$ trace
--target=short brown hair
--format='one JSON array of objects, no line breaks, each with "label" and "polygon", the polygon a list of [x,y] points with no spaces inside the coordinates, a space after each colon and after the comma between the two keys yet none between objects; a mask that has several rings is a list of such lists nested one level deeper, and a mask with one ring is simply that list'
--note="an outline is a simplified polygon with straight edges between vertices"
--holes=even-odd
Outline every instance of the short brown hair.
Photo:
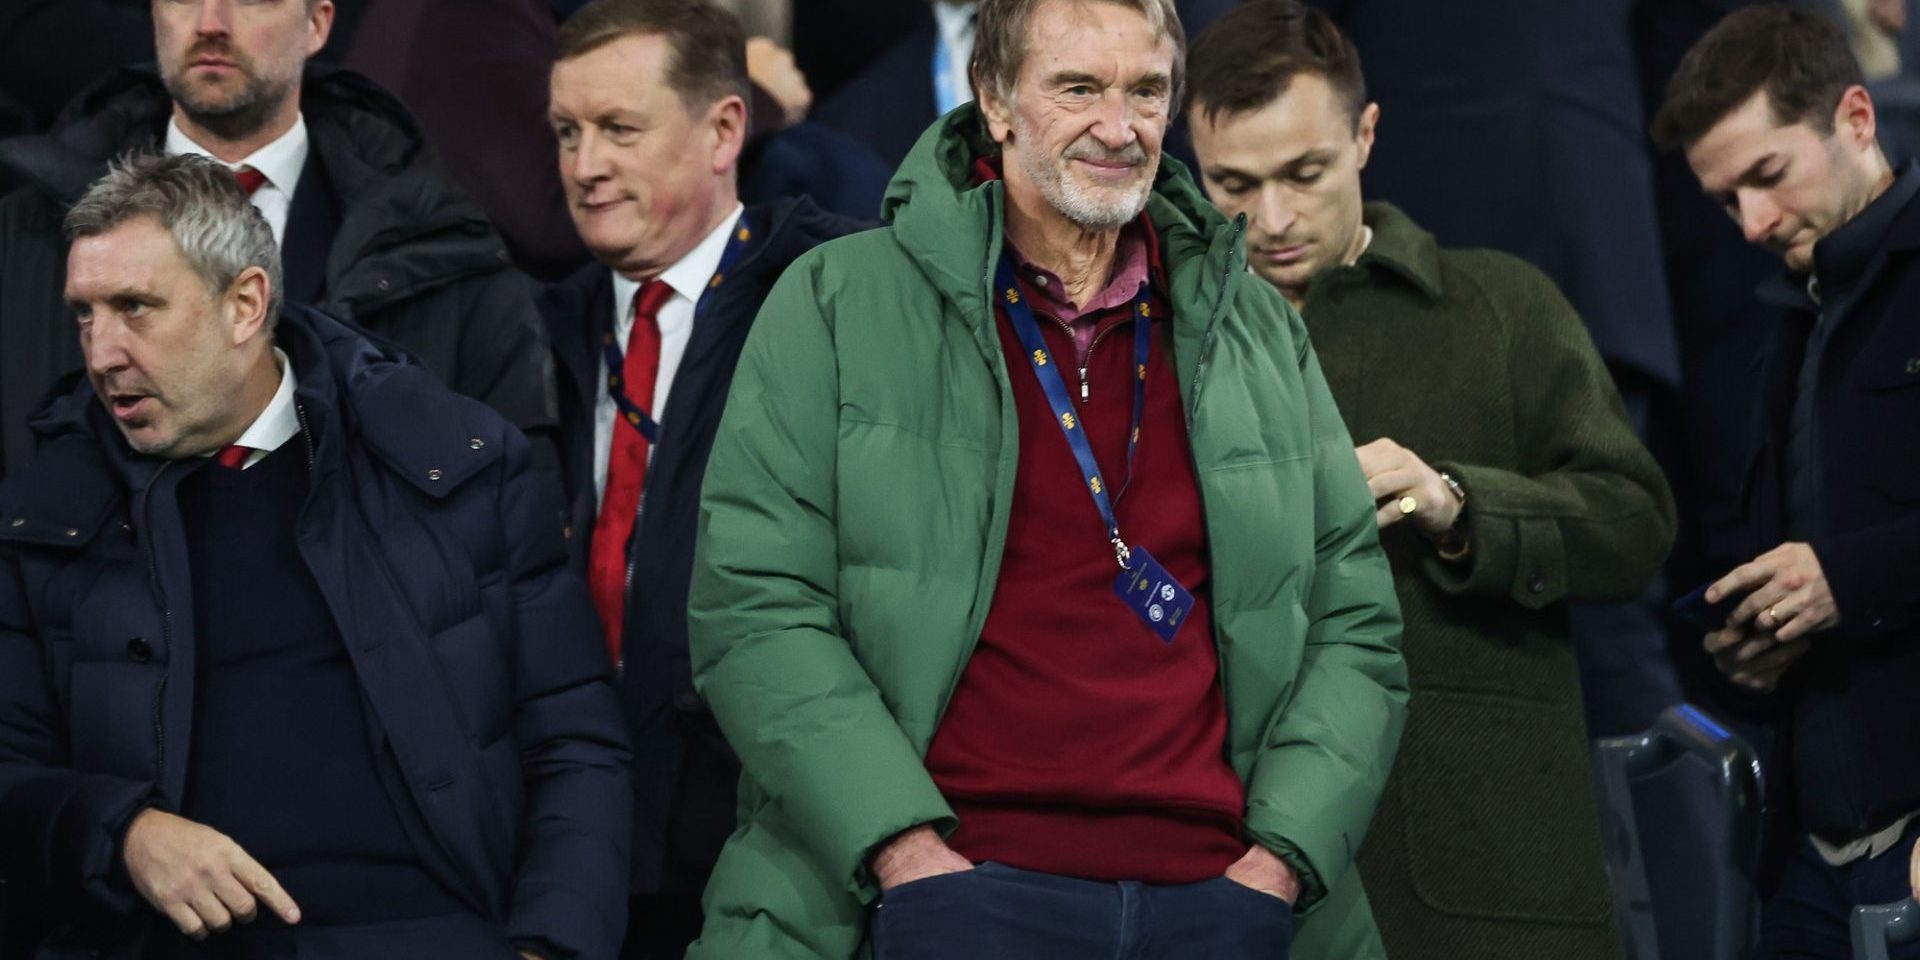
[{"label": "short brown hair", "polygon": [[[1024,61],[1026,32],[1032,15],[1045,0],[983,0],[979,3],[975,40],[969,73],[977,100],[986,91],[1002,99],[1010,94]],[[1172,40],[1175,48],[1169,94],[1173,105],[1180,102],[1186,58],[1186,39],[1173,0],[1064,0],[1076,3],[1102,2],[1130,8],[1141,13],[1155,32]]]},{"label": "short brown hair", "polygon": [[1865,81],[1842,28],[1824,15],[1782,4],[1768,4],[1742,9],[1724,18],[1687,52],[1669,84],[1666,97],[1650,128],[1651,137],[1662,149],[1690,146],[1760,90],[1765,90],[1775,122],[1782,125],[1805,122],[1824,134],[1832,132],[1836,107],[1848,89]]},{"label": "short brown hair", "polygon": [[671,53],[665,79],[690,109],[703,108],[730,95],[750,100],[745,33],[738,20],[729,12],[705,0],[593,0],[565,21],[559,29],[557,61],[574,59],[627,36],[656,34],[666,37]]},{"label": "short brown hair", "polygon": [[1209,121],[1262,108],[1284,94],[1296,76],[1308,72],[1323,77],[1343,101],[1356,127],[1366,104],[1366,88],[1357,49],[1325,13],[1292,0],[1253,0],[1226,13],[1195,40],[1190,60],[1188,105],[1202,111]]}]

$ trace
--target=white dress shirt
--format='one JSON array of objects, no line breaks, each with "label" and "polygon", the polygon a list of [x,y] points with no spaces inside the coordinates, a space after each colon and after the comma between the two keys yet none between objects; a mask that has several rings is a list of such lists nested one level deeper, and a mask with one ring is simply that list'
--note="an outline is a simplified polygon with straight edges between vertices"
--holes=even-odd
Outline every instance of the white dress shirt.
[{"label": "white dress shirt", "polygon": [[970,62],[975,40],[977,9],[975,0],[938,0],[932,6],[937,28],[937,42],[944,53],[945,81],[936,80],[936,111],[942,115],[973,99],[969,78]]},{"label": "white dress shirt", "polygon": [[[266,407],[234,444],[252,450],[242,464],[241,469],[249,469],[300,432],[298,412],[295,403],[295,375],[288,356],[276,346],[273,351],[282,374],[278,388]],[[204,456],[214,456],[219,451],[213,451]]]},{"label": "white dress shirt", "polygon": [[[688,254],[658,277],[674,291],[656,315],[661,335],[660,361],[653,394],[646,409],[656,423],[665,425],[668,399],[677,369],[690,340],[697,302],[718,269],[729,240],[745,208],[737,203],[734,210]],[[594,470],[596,502],[604,498],[609,459],[618,418],[617,408],[607,389],[605,360],[597,364]],[[641,283],[612,272],[614,333],[624,349],[633,325],[633,302]]]},{"label": "white dress shirt", "polygon": [[[293,196],[309,153],[309,138],[304,116],[300,115],[290,130],[237,163],[224,164],[233,170],[249,165],[266,178],[265,183],[253,193],[252,202],[270,225],[277,246],[284,246],[284,235]],[[187,136],[174,119],[169,121],[164,150],[170,155],[194,154],[211,157],[211,153]]]}]

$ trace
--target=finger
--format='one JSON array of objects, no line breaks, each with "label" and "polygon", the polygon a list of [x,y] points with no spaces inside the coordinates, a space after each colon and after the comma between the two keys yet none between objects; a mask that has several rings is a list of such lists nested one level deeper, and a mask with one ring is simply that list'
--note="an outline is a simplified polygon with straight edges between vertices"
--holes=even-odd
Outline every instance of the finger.
[{"label": "finger", "polygon": [[1741,666],[1731,675],[1734,681],[1756,690],[1771,690],[1784,674],[1805,652],[1803,644],[1792,644],[1779,646]]},{"label": "finger", "polygon": [[271,874],[250,857],[241,852],[233,870],[236,878],[271,911],[289,925],[298,924],[301,914],[298,905]]},{"label": "finger", "polygon": [[1407,515],[1400,511],[1397,501],[1391,501],[1376,510],[1376,523],[1378,529],[1385,529],[1406,519]]},{"label": "finger", "polygon": [[1397,497],[1406,491],[1412,490],[1418,485],[1419,477],[1411,471],[1395,468],[1368,476],[1368,489],[1376,501],[1383,497],[1392,496]]},{"label": "finger", "polygon": [[206,935],[206,926],[198,914],[184,902],[169,903],[163,910],[167,917],[183,935],[195,940],[203,939]]},{"label": "finger", "polygon": [[209,933],[217,933],[226,931],[232,925],[232,915],[209,888],[202,888],[187,903],[199,917]]},{"label": "finger", "polygon": [[1776,631],[1776,637],[1782,642],[1804,641],[1809,635],[1827,629],[1831,624],[1831,613],[1821,604],[1811,604],[1805,609],[1798,612]]},{"label": "finger", "polygon": [[1753,636],[1732,652],[1732,659],[1736,664],[1745,665],[1771,650],[1777,645],[1777,640],[1773,635],[1762,633]]},{"label": "finger", "polygon": [[1768,581],[1750,592],[1735,608],[1728,618],[1728,626],[1758,625],[1757,618],[1762,612],[1785,599],[1790,592],[1776,579]]},{"label": "finger", "polygon": [[1744,639],[1746,635],[1741,631],[1728,629],[1708,633],[1703,640],[1703,649],[1710,654],[1719,654],[1731,648],[1737,647]]},{"label": "finger", "polygon": [[1705,596],[1709,603],[1717,603],[1727,597],[1752,590],[1771,579],[1773,575],[1773,567],[1770,561],[1763,558],[1737,567],[1710,586]]},{"label": "finger", "polygon": [[235,923],[246,924],[254,920],[257,914],[257,899],[231,874],[220,879],[213,884],[212,891],[229,913]]},{"label": "finger", "polygon": [[1355,451],[1357,459],[1364,474],[1370,476],[1379,471],[1380,467],[1379,463],[1380,455],[1378,445],[1381,441],[1374,442],[1357,447]]}]

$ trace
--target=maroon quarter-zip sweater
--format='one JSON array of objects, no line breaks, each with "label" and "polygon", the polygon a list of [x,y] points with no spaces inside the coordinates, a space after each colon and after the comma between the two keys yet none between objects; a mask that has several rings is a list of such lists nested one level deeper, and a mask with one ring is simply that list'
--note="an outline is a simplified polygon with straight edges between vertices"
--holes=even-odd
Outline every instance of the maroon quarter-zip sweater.
[{"label": "maroon quarter-zip sweater", "polygon": [[[1209,612],[1210,574],[1205,528],[1179,391],[1166,346],[1170,329],[1155,237],[1144,218],[1127,230],[1149,263],[1147,271],[1129,271],[1123,249],[1117,277],[1134,288],[1090,299],[1084,389],[1078,369],[1062,368],[1103,475],[1117,485],[1125,475],[1134,375],[1131,298],[1143,276],[1152,277],[1154,327],[1142,432],[1132,478],[1114,504],[1124,540],[1148,550],[1195,595],[1196,607],[1173,643],[1164,643],[1113,592],[1119,566],[1072,454],[1004,311],[996,319],[1012,381],[1020,432],[1019,462],[1002,565],[982,635],[931,744],[926,765],[960,821],[948,843],[965,857],[1060,875],[1171,884],[1217,877],[1248,849],[1242,835],[1244,788],[1225,759],[1226,718]],[[1023,262],[1019,279],[1055,357],[1078,355],[1059,281]]]}]

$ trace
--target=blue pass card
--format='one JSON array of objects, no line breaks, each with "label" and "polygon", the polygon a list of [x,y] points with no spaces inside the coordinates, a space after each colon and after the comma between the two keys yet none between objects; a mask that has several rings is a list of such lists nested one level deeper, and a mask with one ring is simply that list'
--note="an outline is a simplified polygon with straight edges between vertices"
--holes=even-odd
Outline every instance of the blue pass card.
[{"label": "blue pass card", "polygon": [[1192,611],[1194,601],[1190,592],[1144,549],[1134,546],[1130,551],[1131,567],[1120,574],[1116,581],[1115,592],[1164,642],[1171,643]]}]

